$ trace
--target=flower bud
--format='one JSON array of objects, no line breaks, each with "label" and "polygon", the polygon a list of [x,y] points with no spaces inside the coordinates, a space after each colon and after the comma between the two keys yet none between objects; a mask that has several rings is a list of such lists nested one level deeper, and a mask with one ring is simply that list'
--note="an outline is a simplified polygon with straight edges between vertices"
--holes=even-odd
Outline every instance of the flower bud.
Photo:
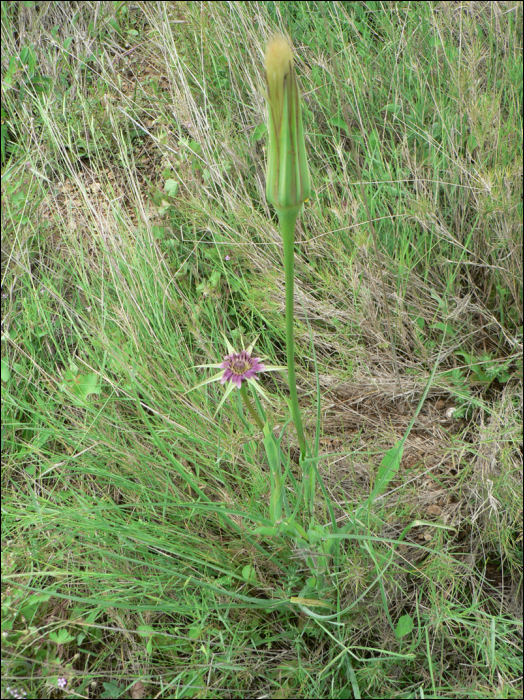
[{"label": "flower bud", "polygon": [[298,214],[303,203],[310,197],[310,180],[303,131],[300,98],[291,49],[283,36],[277,36],[269,42],[266,51],[266,73],[268,113],[268,128],[269,140],[266,185],[266,195],[268,200],[275,208],[278,214]]}]

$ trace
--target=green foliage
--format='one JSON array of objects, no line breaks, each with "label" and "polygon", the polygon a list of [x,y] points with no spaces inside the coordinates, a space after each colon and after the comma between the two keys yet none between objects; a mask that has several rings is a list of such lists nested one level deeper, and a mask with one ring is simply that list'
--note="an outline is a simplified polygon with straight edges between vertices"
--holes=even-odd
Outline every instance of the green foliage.
[{"label": "green foliage", "polygon": [[409,634],[413,631],[414,627],[414,623],[412,617],[409,615],[404,615],[399,618],[395,631],[395,634],[399,639]]}]

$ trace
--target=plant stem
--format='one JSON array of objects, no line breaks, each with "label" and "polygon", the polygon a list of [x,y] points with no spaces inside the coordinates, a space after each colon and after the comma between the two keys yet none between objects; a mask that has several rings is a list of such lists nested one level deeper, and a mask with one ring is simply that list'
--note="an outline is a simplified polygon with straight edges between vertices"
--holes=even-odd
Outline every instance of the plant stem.
[{"label": "plant stem", "polygon": [[261,419],[251,402],[249,396],[247,392],[247,385],[243,382],[240,389],[240,393],[246,407],[260,429],[264,430],[264,424]]},{"label": "plant stem", "polygon": [[294,361],[294,331],[293,327],[294,317],[294,233],[296,220],[298,213],[297,209],[290,212],[278,212],[284,249],[285,287],[286,342],[287,361],[291,408],[293,420],[296,428],[302,458],[306,458],[306,444],[298,402]]}]

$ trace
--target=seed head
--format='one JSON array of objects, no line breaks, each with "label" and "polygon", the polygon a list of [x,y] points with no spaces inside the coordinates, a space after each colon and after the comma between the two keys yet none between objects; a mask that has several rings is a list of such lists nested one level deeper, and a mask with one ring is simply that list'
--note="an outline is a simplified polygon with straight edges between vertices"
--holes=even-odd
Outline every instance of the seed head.
[{"label": "seed head", "polygon": [[268,44],[266,51],[266,76],[268,112],[268,132],[269,136],[266,184],[266,195],[268,200],[275,208],[278,214],[284,213],[299,212],[300,208],[310,195],[310,181],[303,129],[300,97],[291,48],[284,37],[279,35],[273,38]]}]

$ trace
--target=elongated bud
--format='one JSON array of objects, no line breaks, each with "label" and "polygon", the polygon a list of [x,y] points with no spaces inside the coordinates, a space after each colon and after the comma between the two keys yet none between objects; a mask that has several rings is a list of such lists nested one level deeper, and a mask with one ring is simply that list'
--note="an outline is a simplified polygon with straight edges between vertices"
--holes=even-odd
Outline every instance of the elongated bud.
[{"label": "elongated bud", "polygon": [[292,52],[284,36],[277,36],[269,42],[266,51],[266,75],[268,111],[268,129],[269,139],[266,184],[266,195],[268,200],[275,208],[278,214],[298,214],[302,204],[310,197],[310,179],[304,139],[300,99]]}]

